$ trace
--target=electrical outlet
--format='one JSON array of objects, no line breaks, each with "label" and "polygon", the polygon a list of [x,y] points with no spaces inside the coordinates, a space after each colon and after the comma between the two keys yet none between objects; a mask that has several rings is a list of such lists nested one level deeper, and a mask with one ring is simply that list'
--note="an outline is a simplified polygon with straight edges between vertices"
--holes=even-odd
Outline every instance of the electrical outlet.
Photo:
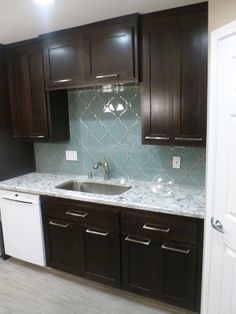
[{"label": "electrical outlet", "polygon": [[172,167],[176,169],[180,169],[181,165],[181,157],[179,156],[173,156]]},{"label": "electrical outlet", "polygon": [[65,152],[65,156],[67,161],[77,161],[78,159],[77,155],[77,151],[72,151],[66,150]]}]

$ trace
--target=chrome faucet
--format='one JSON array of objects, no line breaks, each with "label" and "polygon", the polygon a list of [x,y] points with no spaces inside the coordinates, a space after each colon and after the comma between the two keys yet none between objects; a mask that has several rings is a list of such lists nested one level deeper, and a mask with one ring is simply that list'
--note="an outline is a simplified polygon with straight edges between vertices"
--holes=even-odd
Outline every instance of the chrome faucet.
[{"label": "chrome faucet", "polygon": [[103,167],[102,168],[104,172],[104,180],[108,180],[110,179],[109,166],[108,162],[105,158],[103,161],[104,162],[98,162],[93,165],[93,169],[98,169],[99,167]]}]

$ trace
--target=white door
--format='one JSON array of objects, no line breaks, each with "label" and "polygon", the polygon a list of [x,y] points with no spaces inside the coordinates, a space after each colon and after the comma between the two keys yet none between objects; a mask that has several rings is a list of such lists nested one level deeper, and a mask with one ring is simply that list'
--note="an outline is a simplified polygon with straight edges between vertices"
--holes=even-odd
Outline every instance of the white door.
[{"label": "white door", "polygon": [[211,40],[210,89],[210,93],[208,115],[208,146],[207,175],[207,206],[205,226],[204,263],[203,281],[202,302],[202,314],[236,314],[236,21],[219,29],[212,33]]}]

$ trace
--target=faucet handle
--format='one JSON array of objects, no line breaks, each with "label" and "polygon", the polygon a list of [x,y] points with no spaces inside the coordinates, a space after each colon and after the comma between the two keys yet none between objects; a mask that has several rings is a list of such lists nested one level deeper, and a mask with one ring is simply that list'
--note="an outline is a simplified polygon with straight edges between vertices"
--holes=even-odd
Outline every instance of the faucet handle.
[{"label": "faucet handle", "polygon": [[103,163],[105,164],[103,165],[108,165],[108,161],[104,158]]}]

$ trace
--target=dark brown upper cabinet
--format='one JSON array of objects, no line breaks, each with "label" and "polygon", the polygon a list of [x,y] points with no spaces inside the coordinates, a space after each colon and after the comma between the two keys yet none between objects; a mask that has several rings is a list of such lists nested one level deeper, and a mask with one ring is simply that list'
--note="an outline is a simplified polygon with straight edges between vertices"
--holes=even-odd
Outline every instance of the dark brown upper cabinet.
[{"label": "dark brown upper cabinet", "polygon": [[78,32],[76,33],[43,40],[44,62],[45,76],[46,88],[67,88],[71,86],[76,86],[80,84],[84,79],[84,68],[83,46],[81,36],[82,35]]},{"label": "dark brown upper cabinet", "polygon": [[138,32],[139,14],[133,14],[126,16],[107,20],[66,30],[64,30],[40,36],[43,44],[45,79],[47,89],[65,89],[84,86],[99,85],[107,83],[121,83],[136,82],[139,80],[138,63]]},{"label": "dark brown upper cabinet", "polygon": [[143,16],[143,91],[142,104],[143,144],[164,144],[187,145],[204,145],[206,137],[207,75],[207,4],[203,3],[186,7],[148,14]]},{"label": "dark brown upper cabinet", "polygon": [[[26,138],[34,134],[33,116],[31,117],[34,113],[30,105],[31,99],[31,95],[35,102],[36,100],[36,109],[39,102],[40,104],[41,102],[43,111],[46,111],[46,102],[45,95],[40,93],[35,94],[35,80],[37,75],[40,83],[38,89],[41,90],[41,85],[43,82],[43,74],[35,71],[40,61],[40,56],[38,53],[38,45],[31,45],[27,47],[16,47],[8,49],[8,72],[10,93],[11,107],[12,120],[13,136],[16,137]],[[39,135],[43,137],[47,135],[47,130],[44,122],[40,125],[36,126],[37,131],[41,131]],[[30,92],[30,87],[32,87],[32,95]],[[36,64],[32,64],[36,61]]]},{"label": "dark brown upper cabinet", "polygon": [[24,42],[16,44],[8,47],[8,73],[11,107],[12,129],[13,137],[34,141],[39,140],[63,140],[69,138],[68,115],[68,106],[67,96],[64,91],[58,91],[56,96],[54,92],[46,93],[44,83],[43,61],[41,43]]},{"label": "dark brown upper cabinet", "polygon": [[113,83],[138,82],[138,14],[128,16],[97,23],[91,26],[91,29],[83,34],[85,49],[85,75],[86,81],[94,84]]}]

